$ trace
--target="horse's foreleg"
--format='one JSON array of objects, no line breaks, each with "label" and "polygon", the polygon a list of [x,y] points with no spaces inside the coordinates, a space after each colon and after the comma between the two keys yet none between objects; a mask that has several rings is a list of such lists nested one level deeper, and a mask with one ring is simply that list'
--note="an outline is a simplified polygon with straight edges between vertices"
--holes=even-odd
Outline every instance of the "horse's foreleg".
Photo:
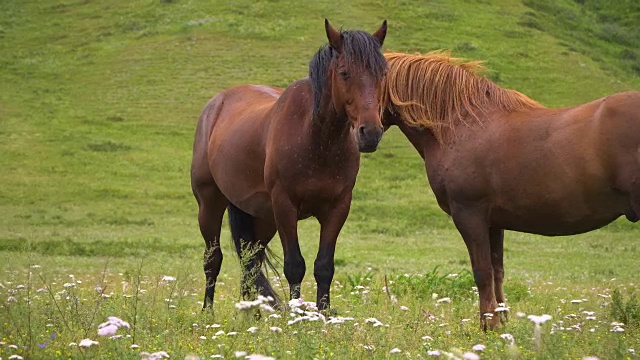
[{"label": "horse's foreleg", "polygon": [[284,266],[284,273],[289,285],[291,299],[296,299],[300,297],[300,289],[301,283],[305,274],[306,266],[300,250],[297,231],[297,210],[283,190],[274,189],[272,192],[272,201],[276,226],[283,246]]},{"label": "horse's foreleg", "polygon": [[[506,299],[504,294],[503,285],[504,276],[503,253],[504,230],[502,229],[490,228],[490,234],[491,260],[494,278],[494,286],[496,302],[499,304],[506,304]],[[500,312],[500,318],[503,322],[508,320],[508,312]]]},{"label": "horse's foreleg", "polygon": [[480,305],[480,321],[482,329],[486,331],[488,328],[493,329],[500,324],[500,319],[493,313],[497,305],[494,287],[494,275],[492,263],[491,246],[489,232],[489,228],[485,216],[485,212],[480,209],[474,209],[462,207],[452,207],[452,217],[457,228],[464,240],[467,247],[470,258],[474,279],[479,291]]},{"label": "horse's foreleg", "polygon": [[228,202],[215,185],[202,187],[195,191],[199,206],[198,219],[200,230],[205,242],[205,248],[203,265],[206,281],[205,294],[203,308],[213,305],[216,281],[219,274],[223,258],[223,256],[220,246],[220,234],[222,219]]},{"label": "horse's foreleg", "polygon": [[317,306],[319,310],[329,309],[330,305],[330,288],[334,274],[334,256],[337,239],[340,231],[345,222],[349,212],[352,196],[350,192],[338,202],[327,207],[318,217],[321,226],[319,247],[316,259],[314,265],[314,275],[317,285]]}]

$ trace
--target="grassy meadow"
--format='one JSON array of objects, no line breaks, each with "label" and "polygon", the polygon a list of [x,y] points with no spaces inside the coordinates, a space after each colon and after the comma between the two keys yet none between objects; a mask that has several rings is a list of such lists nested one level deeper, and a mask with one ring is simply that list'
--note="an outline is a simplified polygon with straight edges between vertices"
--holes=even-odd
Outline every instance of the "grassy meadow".
[{"label": "grassy meadow", "polygon": [[[242,358],[255,354],[281,359],[430,358],[473,358],[471,352],[485,359],[581,359],[590,355],[601,359],[640,358],[639,226],[622,219],[589,234],[553,238],[510,232],[505,235],[505,262],[509,320],[499,331],[484,333],[478,329],[477,299],[466,249],[450,218],[439,209],[427,183],[422,161],[396,128],[387,132],[377,153],[363,155],[351,213],[338,241],[332,299],[334,319],[309,316],[303,321],[297,311],[274,313],[235,310],[240,298],[240,270],[225,223],[222,245],[225,256],[213,311],[201,311],[204,288],[202,256],[205,247],[197,226],[197,207],[190,190],[189,170],[196,120],[207,101],[219,91],[235,84],[252,83],[284,86],[306,75],[309,59],[326,40],[323,25],[325,16],[337,27],[374,31],[385,18],[390,23],[384,49],[414,53],[448,48],[457,56],[486,61],[489,77],[501,86],[514,88],[551,107],[571,106],[621,91],[640,90],[640,6],[631,1],[559,0],[310,1],[90,0],[2,0],[0,10],[0,359],[83,358],[87,359],[160,358],[163,350],[174,359]],[[312,268],[318,241],[319,227],[314,219],[299,222],[300,245],[308,267],[302,291],[304,299],[316,299]],[[130,323],[112,336],[98,336],[98,327],[111,315]],[[545,314],[552,318],[538,328],[526,316]],[[284,278],[273,282],[286,299],[287,285]],[[271,248],[281,255],[278,238]],[[99,342],[85,347],[82,339]]]}]

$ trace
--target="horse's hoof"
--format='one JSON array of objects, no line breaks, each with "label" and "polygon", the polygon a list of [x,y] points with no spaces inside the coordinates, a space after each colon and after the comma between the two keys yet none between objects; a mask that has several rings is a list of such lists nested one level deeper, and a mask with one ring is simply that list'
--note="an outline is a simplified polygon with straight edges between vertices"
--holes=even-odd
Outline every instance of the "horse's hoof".
[{"label": "horse's hoof", "polygon": [[334,308],[331,308],[320,311],[326,316],[336,316],[338,315],[338,311]]},{"label": "horse's hoof", "polygon": [[485,332],[489,331],[487,330],[493,331],[501,327],[502,323],[502,319],[500,318],[503,316],[493,313],[487,313],[483,315],[482,315],[480,323],[481,325],[481,329]]}]

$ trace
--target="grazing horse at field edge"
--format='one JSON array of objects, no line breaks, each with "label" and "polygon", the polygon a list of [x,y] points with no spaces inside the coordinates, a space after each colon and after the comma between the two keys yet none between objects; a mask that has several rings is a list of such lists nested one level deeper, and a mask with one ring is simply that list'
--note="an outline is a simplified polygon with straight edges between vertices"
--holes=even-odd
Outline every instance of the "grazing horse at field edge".
[{"label": "grazing horse at field edge", "polygon": [[503,290],[503,237],[505,229],[549,236],[579,234],[603,227],[623,214],[632,222],[638,221],[640,213],[640,92],[619,93],[582,105],[559,109],[546,108],[518,91],[502,88],[477,73],[483,68],[478,62],[467,62],[451,57],[445,52],[435,52],[424,55],[387,53],[388,71],[383,84],[382,106],[384,128],[397,125],[424,160],[428,179],[440,207],[451,216],[467,247],[475,280],[479,291],[481,325],[484,330],[498,326],[501,319],[494,313],[498,304],[506,302]]},{"label": "grazing horse at field edge", "polygon": [[309,64],[309,77],[296,81],[285,89],[256,85],[243,85],[230,88],[218,94],[205,107],[199,119],[195,136],[191,174],[192,189],[199,206],[198,220],[205,243],[204,270],[206,277],[204,307],[212,305],[216,282],[223,257],[219,239],[223,214],[228,207],[232,237],[243,266],[242,294],[246,299],[255,290],[262,295],[278,299],[260,267],[266,259],[265,248],[277,231],[282,242],[284,258],[284,274],[289,284],[291,298],[300,298],[300,285],[306,270],[298,242],[297,221],[314,215],[320,223],[320,242],[313,272],[317,283],[317,306],[321,310],[330,306],[330,286],[334,273],[334,254],[337,237],[348,215],[360,159],[359,152],[374,152],[383,134],[379,110],[379,91],[386,68],[386,61],[380,49],[386,35],[386,22],[372,35],[362,31],[337,31],[325,19],[325,28],[329,44],[320,48]]}]

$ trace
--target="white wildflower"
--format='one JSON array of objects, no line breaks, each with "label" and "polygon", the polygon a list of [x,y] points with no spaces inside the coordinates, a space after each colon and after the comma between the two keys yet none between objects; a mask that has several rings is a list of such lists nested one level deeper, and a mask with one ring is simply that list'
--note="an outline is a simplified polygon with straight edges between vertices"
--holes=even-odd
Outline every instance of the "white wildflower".
[{"label": "white wildflower", "polygon": [[117,332],[118,328],[123,327],[129,329],[130,327],[129,323],[117,317],[113,316],[109,316],[107,322],[103,323],[98,326],[98,335],[103,336],[113,336]]},{"label": "white wildflower", "polygon": [[104,326],[98,328],[98,335],[101,336],[111,336],[115,335],[118,329],[119,328],[115,325],[110,323],[105,323],[107,324],[100,324]]},{"label": "white wildflower", "polygon": [[506,333],[502,334],[501,333],[500,337],[511,344],[513,344],[515,340],[513,336],[513,335]]},{"label": "white wildflower", "polygon": [[616,326],[614,327],[609,331],[614,332],[625,332],[624,328],[623,328],[619,326]]},{"label": "white wildflower", "polygon": [[537,325],[539,325],[543,324],[549,320],[550,320],[553,318],[549,315],[545,314],[540,316],[533,315],[529,315],[527,318],[533,322]]},{"label": "white wildflower", "polygon": [[247,352],[245,351],[235,351],[234,355],[236,358],[245,357],[247,356]]},{"label": "white wildflower", "polygon": [[176,279],[175,277],[167,275],[164,275],[162,279],[162,281],[166,281],[168,282],[175,281]]},{"label": "white wildflower", "polygon": [[143,360],[158,360],[166,358],[170,358],[169,354],[167,352],[163,351],[159,351],[154,353],[142,352],[140,354],[140,358]]},{"label": "white wildflower", "polygon": [[401,353],[403,351],[397,348],[394,348],[388,352],[391,354]]},{"label": "white wildflower", "polygon": [[251,333],[255,333],[258,332],[259,329],[256,327],[251,327],[247,329],[247,332]]},{"label": "white wildflower", "polygon": [[373,318],[369,318],[365,319],[365,323],[372,323],[374,327],[377,327],[385,325],[377,319],[372,317]]},{"label": "white wildflower", "polygon": [[246,355],[246,359],[251,360],[275,360],[275,358],[259,354],[252,354],[247,356]]},{"label": "white wildflower", "polygon": [[88,338],[81,340],[78,346],[83,347],[89,347],[94,345],[98,345],[99,343]]},{"label": "white wildflower", "polygon": [[475,353],[471,352],[465,352],[463,355],[463,359],[466,360],[480,360],[480,356]]},{"label": "white wildflower", "polygon": [[282,329],[280,327],[273,326],[269,328],[271,329],[270,330],[274,332],[278,333],[282,332]]},{"label": "white wildflower", "polygon": [[441,352],[438,350],[428,350],[427,353],[428,356],[437,357],[441,356]]},{"label": "white wildflower", "polygon": [[441,298],[437,300],[437,303],[450,303],[451,301],[452,300],[448,297],[443,297],[445,298]]},{"label": "white wildflower", "polygon": [[480,352],[484,351],[486,348],[486,346],[482,344],[477,344],[472,347],[472,350]]}]

